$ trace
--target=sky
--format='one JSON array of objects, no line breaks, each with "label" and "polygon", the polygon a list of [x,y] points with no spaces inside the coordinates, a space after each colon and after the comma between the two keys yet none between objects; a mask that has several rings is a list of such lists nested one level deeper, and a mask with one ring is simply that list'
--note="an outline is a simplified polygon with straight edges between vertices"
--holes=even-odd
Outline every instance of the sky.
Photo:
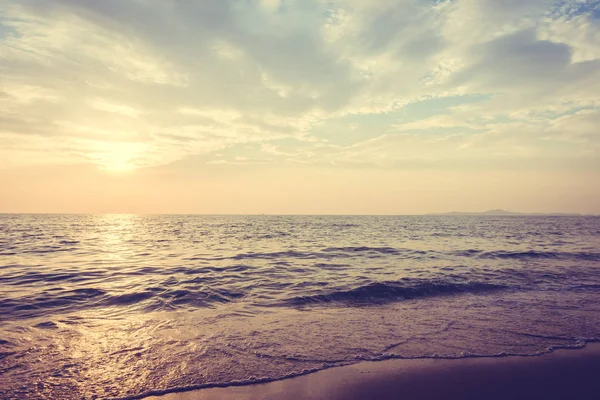
[{"label": "sky", "polygon": [[454,211],[479,211],[500,208],[514,211],[600,213],[600,0],[102,0],[0,0],[0,212],[128,213],[407,214]]}]

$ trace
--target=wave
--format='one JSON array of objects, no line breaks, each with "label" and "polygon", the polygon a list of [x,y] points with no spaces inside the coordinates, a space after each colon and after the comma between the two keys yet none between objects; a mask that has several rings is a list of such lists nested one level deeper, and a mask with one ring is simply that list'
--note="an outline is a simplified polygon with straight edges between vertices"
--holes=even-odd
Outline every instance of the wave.
[{"label": "wave", "polygon": [[379,255],[400,256],[404,258],[418,258],[432,252],[410,249],[387,247],[355,246],[347,246],[343,247],[329,247],[314,251],[298,251],[292,250],[272,252],[253,252],[241,253],[231,256],[225,256],[213,257],[202,255],[186,258],[186,261],[205,261],[242,260],[255,260],[302,259],[319,259],[348,258],[365,255],[368,256]]},{"label": "wave", "polygon": [[537,259],[554,259],[573,260],[596,261],[600,261],[600,253],[588,252],[567,252],[545,251],[536,251],[532,250],[528,251],[506,251],[502,250],[485,252],[480,250],[470,249],[454,252],[453,255],[468,257],[475,257],[485,259],[514,259],[518,260]]},{"label": "wave", "polygon": [[241,253],[233,256],[213,257],[192,257],[186,260],[191,261],[198,261],[249,260],[258,259],[270,260],[285,259],[319,259],[348,258],[366,256],[370,258],[382,256],[391,256],[406,259],[443,258],[447,255],[483,259],[514,259],[518,260],[543,259],[600,261],[600,253],[592,252],[538,251],[534,250],[524,251],[508,251],[502,250],[486,251],[475,249],[460,250],[447,253],[431,250],[420,250],[403,248],[360,246],[347,246],[343,247],[330,247],[324,248],[319,251],[296,251],[292,250],[275,252],[255,252]]},{"label": "wave", "polygon": [[300,306],[333,303],[349,303],[359,305],[372,304],[436,296],[466,293],[478,293],[509,288],[503,285],[480,282],[457,283],[440,281],[406,280],[397,282],[375,282],[349,289],[344,289],[306,296],[293,297],[285,301],[285,305],[292,306]]},{"label": "wave", "polygon": [[[19,319],[51,316],[57,314],[101,307],[126,307],[137,306],[147,311],[151,311],[166,308],[177,308],[187,306],[200,308],[205,307],[212,307],[216,305],[235,301],[244,297],[246,293],[242,291],[206,288],[193,290],[189,289],[174,289],[170,290],[164,287],[154,287],[141,290],[118,294],[112,294],[102,290],[93,288],[57,291],[18,298],[8,299],[0,299],[0,313]],[[37,328],[48,328],[52,326],[41,324]]]},{"label": "wave", "polygon": [[317,258],[319,257],[318,253],[310,252],[301,252],[290,250],[286,251],[270,252],[261,253],[256,252],[241,253],[233,256],[215,257],[195,257],[188,259],[191,260],[214,261],[231,260],[241,260],[264,259],[287,259],[292,258],[304,259]]},{"label": "wave", "polygon": [[19,273],[12,275],[7,274],[3,276],[0,276],[0,282],[9,285],[25,285],[34,284],[40,282],[52,282],[54,283],[63,281],[75,283],[106,276],[107,272],[105,271],[74,271],[50,272],[28,271],[23,273]]},{"label": "wave", "polygon": [[229,388],[270,383],[306,375],[325,370],[356,364],[363,361],[378,362],[389,360],[450,360],[473,359],[491,359],[511,357],[538,357],[550,354],[558,350],[579,350],[584,348],[590,343],[598,343],[598,338],[570,339],[571,343],[567,344],[547,346],[545,349],[533,353],[521,352],[513,352],[483,353],[482,354],[463,352],[457,356],[431,355],[427,354],[408,357],[405,357],[391,353],[388,353],[373,357],[355,357],[335,362],[327,363],[319,367],[313,368],[306,368],[300,371],[291,372],[277,376],[250,377],[242,380],[233,380],[226,382],[210,382],[198,384],[176,386],[163,389],[155,389],[147,390],[138,394],[119,397],[109,397],[108,400],[140,400],[154,396],[162,396],[175,393],[182,393],[205,389],[222,388]]},{"label": "wave", "polygon": [[345,247],[331,247],[323,249],[323,252],[353,252],[351,253],[360,252],[370,252],[388,254],[398,254],[401,250],[390,247],[380,247],[358,246],[349,246]]}]

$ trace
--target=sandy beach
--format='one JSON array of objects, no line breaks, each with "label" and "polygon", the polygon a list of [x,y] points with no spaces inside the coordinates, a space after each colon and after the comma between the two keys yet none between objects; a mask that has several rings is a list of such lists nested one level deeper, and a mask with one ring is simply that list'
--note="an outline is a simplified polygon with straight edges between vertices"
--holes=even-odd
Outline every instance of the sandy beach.
[{"label": "sandy beach", "polygon": [[148,398],[154,400],[264,400],[281,399],[298,400],[302,399],[317,400],[402,399],[445,399],[597,399],[600,395],[600,343],[590,343],[584,349],[572,350],[560,350],[540,356],[526,357],[516,356],[491,358],[394,360],[378,362],[364,362],[353,365],[325,370],[295,378],[262,384],[224,388],[213,388],[153,397]]}]

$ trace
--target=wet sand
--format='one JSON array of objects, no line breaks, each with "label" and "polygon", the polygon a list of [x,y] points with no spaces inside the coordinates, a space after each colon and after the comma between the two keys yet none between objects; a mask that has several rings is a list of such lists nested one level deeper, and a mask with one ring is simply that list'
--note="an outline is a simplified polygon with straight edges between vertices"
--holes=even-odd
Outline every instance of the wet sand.
[{"label": "wet sand", "polygon": [[423,400],[432,399],[486,399],[490,400],[501,399],[600,399],[600,343],[593,343],[580,350],[560,350],[542,356],[526,357],[515,356],[491,358],[396,360],[376,362],[364,362],[353,365],[325,370],[303,376],[269,383],[234,387],[205,389],[148,398],[155,400],[268,400],[276,399],[306,400],[415,399]]}]

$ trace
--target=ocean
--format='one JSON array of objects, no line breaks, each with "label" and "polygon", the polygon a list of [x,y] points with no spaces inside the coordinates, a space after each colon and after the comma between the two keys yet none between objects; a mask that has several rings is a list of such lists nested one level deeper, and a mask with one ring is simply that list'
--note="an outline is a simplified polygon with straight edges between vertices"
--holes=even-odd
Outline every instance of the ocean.
[{"label": "ocean", "polygon": [[559,216],[281,216],[117,215],[0,215],[0,399],[129,399],[187,389],[264,382],[362,361],[395,358],[451,358],[543,354],[559,348],[578,348],[600,339],[600,217]]}]

